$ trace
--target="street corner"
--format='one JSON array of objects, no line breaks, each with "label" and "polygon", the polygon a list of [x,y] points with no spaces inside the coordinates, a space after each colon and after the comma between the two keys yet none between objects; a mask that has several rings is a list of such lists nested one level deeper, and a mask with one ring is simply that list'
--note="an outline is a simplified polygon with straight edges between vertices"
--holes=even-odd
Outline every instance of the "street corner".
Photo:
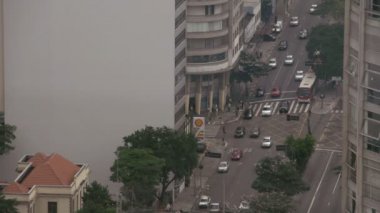
[{"label": "street corner", "polygon": [[331,112],[335,106],[336,105],[336,101],[315,101],[311,108],[311,113],[316,114],[326,114]]}]

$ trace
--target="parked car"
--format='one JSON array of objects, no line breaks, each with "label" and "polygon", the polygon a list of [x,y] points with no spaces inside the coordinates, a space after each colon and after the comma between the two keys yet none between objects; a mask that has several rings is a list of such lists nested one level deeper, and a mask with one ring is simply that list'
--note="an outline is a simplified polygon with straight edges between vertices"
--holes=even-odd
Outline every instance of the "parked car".
[{"label": "parked car", "polygon": [[271,58],[268,63],[268,66],[274,69],[275,68],[277,67],[277,63],[276,58]]},{"label": "parked car", "polygon": [[308,30],[307,29],[304,29],[300,30],[298,35],[299,39],[306,39],[308,36]]},{"label": "parked car", "polygon": [[218,147],[211,147],[207,148],[207,149],[205,153],[205,156],[208,157],[221,158],[222,156],[222,154],[224,151],[222,148]]},{"label": "parked car", "polygon": [[256,91],[256,97],[263,97],[265,94],[265,90],[262,88],[258,88]]},{"label": "parked car", "polygon": [[199,141],[197,143],[197,148],[196,149],[198,153],[204,153],[207,148],[207,147],[206,143]]},{"label": "parked car", "polygon": [[270,104],[265,104],[262,109],[261,115],[263,116],[261,117],[271,116],[272,112],[272,108]]},{"label": "parked car", "polygon": [[290,22],[289,25],[293,27],[296,26],[300,25],[299,24],[299,20],[298,16],[294,16],[290,18]]},{"label": "parked car", "polygon": [[249,202],[244,200],[240,202],[238,209],[241,210],[248,210],[250,207]]},{"label": "parked car", "polygon": [[272,32],[273,33],[280,33],[282,31],[283,23],[281,20],[279,20],[273,25]]},{"label": "parked car", "polygon": [[218,203],[211,203],[210,206],[209,212],[220,212],[221,210],[220,204]]},{"label": "parked car", "polygon": [[253,138],[258,138],[260,135],[260,128],[259,127],[256,127],[252,128],[252,129],[250,133],[250,137]]},{"label": "parked car", "polygon": [[263,37],[263,41],[276,41],[276,36],[273,34],[264,34]]},{"label": "parked car", "polygon": [[270,136],[265,136],[263,139],[261,147],[266,148],[270,148],[272,145],[272,141]]},{"label": "parked car", "polygon": [[304,71],[302,70],[297,70],[295,74],[295,81],[301,81],[304,77]]},{"label": "parked car", "polygon": [[249,108],[245,110],[244,113],[244,118],[247,119],[252,119],[253,115],[253,112],[252,108]]},{"label": "parked car", "polygon": [[311,14],[316,12],[318,8],[318,5],[316,4],[312,4],[309,10],[309,11]]},{"label": "parked car", "polygon": [[294,63],[294,59],[293,55],[288,55],[285,57],[284,64],[287,65],[293,65]]},{"label": "parked car", "polygon": [[288,113],[289,109],[289,101],[284,100],[280,102],[279,107],[279,112],[282,113]]},{"label": "parked car", "polygon": [[242,126],[238,126],[235,131],[235,136],[234,134],[235,138],[239,138],[244,137],[245,133],[245,127]]},{"label": "parked car", "polygon": [[226,161],[221,161],[218,166],[218,171],[219,173],[223,173],[228,172],[229,168],[229,163]]},{"label": "parked car", "polygon": [[198,207],[202,209],[203,208],[208,208],[211,202],[211,198],[210,197],[206,195],[202,195],[200,198],[198,205]]},{"label": "parked car", "polygon": [[286,50],[288,47],[288,42],[285,40],[281,40],[283,41],[280,41],[278,48],[278,50]]},{"label": "parked car", "polygon": [[231,160],[240,160],[243,156],[243,151],[240,149],[234,148],[232,151],[231,156]]},{"label": "parked car", "polygon": [[279,88],[275,87],[276,88],[273,88],[271,92],[271,97],[273,98],[282,96],[281,95],[281,90]]}]

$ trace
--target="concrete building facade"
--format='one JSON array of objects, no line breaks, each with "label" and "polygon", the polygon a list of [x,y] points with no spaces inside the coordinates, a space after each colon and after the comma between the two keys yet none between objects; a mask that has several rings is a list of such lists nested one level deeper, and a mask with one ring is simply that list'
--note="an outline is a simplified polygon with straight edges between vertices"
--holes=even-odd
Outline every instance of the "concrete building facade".
[{"label": "concrete building facade", "polygon": [[343,105],[344,114],[343,121],[343,145],[342,186],[342,212],[369,213],[373,213],[380,212],[380,97],[380,0],[345,0],[345,26],[344,61],[343,92],[344,90]]},{"label": "concrete building facade", "polygon": [[187,0],[187,25],[186,29],[187,45],[187,64],[186,68],[187,80],[187,84],[186,92],[188,104],[186,112],[193,111],[198,114],[218,109],[223,111],[229,92],[229,76],[231,71],[235,66],[238,60],[239,54],[243,47],[243,29],[241,25],[243,16],[243,0],[209,0],[205,1],[193,0]]}]

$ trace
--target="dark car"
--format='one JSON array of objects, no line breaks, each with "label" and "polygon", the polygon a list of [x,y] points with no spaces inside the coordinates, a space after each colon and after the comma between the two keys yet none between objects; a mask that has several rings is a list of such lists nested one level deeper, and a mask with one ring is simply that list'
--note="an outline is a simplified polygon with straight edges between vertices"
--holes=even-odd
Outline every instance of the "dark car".
[{"label": "dark car", "polygon": [[198,153],[204,153],[207,148],[207,147],[206,143],[202,142],[198,141],[200,142],[197,142],[197,148],[196,149]]},{"label": "dark car", "polygon": [[288,113],[289,109],[289,102],[285,100],[283,101],[281,101],[279,105],[279,112],[282,113]]},{"label": "dark car", "polygon": [[234,134],[235,138],[239,138],[244,137],[245,133],[245,127],[240,126],[238,127],[237,127],[235,131],[235,136]]},{"label": "dark car", "polygon": [[207,157],[220,158],[222,157],[222,153],[225,151],[221,148],[219,147],[210,147],[212,148],[208,148],[206,151],[205,156]]},{"label": "dark car", "polygon": [[250,133],[250,137],[253,138],[258,138],[260,135],[260,128],[259,127],[254,127],[251,131]]},{"label": "dark car", "polygon": [[263,97],[265,94],[265,90],[261,88],[258,88],[256,91],[256,97]]},{"label": "dark car", "polygon": [[231,156],[231,160],[239,160],[243,157],[243,153],[241,149],[238,149],[236,148],[232,150]]},{"label": "dark car", "polygon": [[281,95],[281,90],[278,88],[276,87],[272,89],[271,93],[271,97],[280,97]]},{"label": "dark car", "polygon": [[285,40],[281,40],[283,41],[280,41],[278,48],[278,50],[286,50],[288,47],[288,42]]},{"label": "dark car", "polygon": [[250,109],[246,109],[244,112],[244,118],[247,119],[252,119],[253,115],[253,111],[252,108],[248,108]]},{"label": "dark car", "polygon": [[264,34],[263,37],[263,41],[276,41],[276,36],[272,34]]}]

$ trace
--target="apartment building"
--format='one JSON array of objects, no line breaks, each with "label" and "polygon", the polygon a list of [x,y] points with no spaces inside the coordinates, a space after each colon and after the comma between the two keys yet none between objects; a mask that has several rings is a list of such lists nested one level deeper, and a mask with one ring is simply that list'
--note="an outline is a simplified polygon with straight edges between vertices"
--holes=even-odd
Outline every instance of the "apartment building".
[{"label": "apartment building", "polygon": [[183,130],[186,119],[185,112],[186,20],[186,0],[180,0],[127,0],[80,0],[49,1],[45,0],[3,0],[2,16],[3,22],[4,47],[5,117],[5,122],[17,126],[15,148],[10,155],[0,156],[0,167],[2,171],[2,178],[9,181],[14,175],[12,166],[7,163],[15,161],[26,153],[59,151],[63,155],[76,161],[87,161],[91,167],[94,179],[104,184],[109,184],[111,193],[115,193],[115,187],[109,180],[111,166],[115,157],[114,152],[118,146],[122,145],[122,138],[146,126],[163,126]]},{"label": "apartment building", "polygon": [[16,170],[20,173],[13,182],[6,184],[3,193],[7,199],[14,199],[19,202],[16,207],[19,213],[48,213],[59,212],[74,213],[82,208],[82,197],[86,187],[89,183],[89,178],[90,170],[87,164],[75,164],[56,153],[54,153],[48,156],[42,153],[35,153],[37,154],[23,156],[18,162]]},{"label": "apartment building", "polygon": [[345,0],[345,33],[344,56],[344,82],[343,87],[344,91],[343,104],[344,114],[343,121],[343,150],[342,181],[342,212],[361,213],[375,213],[380,212],[380,97],[380,0]]},{"label": "apartment building", "polygon": [[186,92],[188,103],[187,113],[192,112],[199,114],[203,112],[209,112],[214,109],[223,110],[226,103],[226,100],[229,95],[229,76],[231,71],[236,65],[238,60],[239,54],[243,47],[243,29],[241,23],[243,16],[243,0],[209,0],[205,1],[199,0],[187,0],[186,32],[187,44],[187,58],[186,73],[187,75]]}]

